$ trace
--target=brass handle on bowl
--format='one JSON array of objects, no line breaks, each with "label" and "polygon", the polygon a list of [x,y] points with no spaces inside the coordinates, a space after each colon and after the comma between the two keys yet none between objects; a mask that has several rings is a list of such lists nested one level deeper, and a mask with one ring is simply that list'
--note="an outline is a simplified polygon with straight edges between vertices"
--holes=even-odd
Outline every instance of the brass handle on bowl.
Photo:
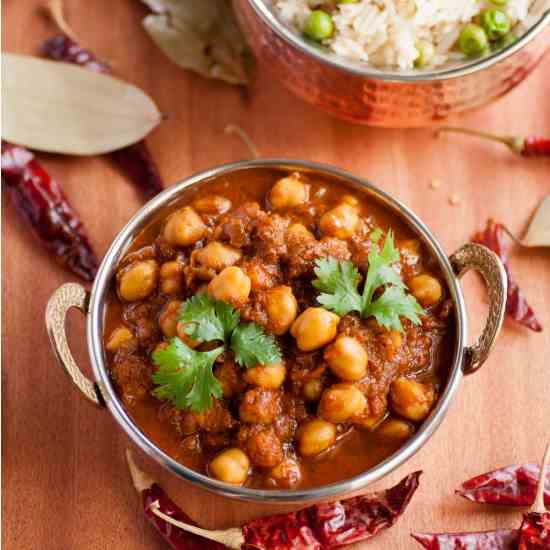
[{"label": "brass handle on bowl", "polygon": [[505,312],[507,293],[507,277],[502,263],[496,254],[484,246],[470,243],[463,246],[450,257],[450,262],[458,278],[471,269],[476,269],[482,276],[488,289],[489,310],[485,325],[481,335],[474,345],[466,348],[463,369],[464,374],[471,374],[477,371],[487,359],[502,325]]},{"label": "brass handle on bowl", "polygon": [[65,327],[65,322],[68,311],[72,308],[76,308],[86,315],[88,310],[89,294],[81,285],[74,283],[67,283],[58,288],[51,296],[46,307],[45,320],[50,341],[58,363],[71,379],[74,384],[89,401],[99,406],[103,406],[103,399],[96,385],[82,374],[73,357],[68,345]]}]

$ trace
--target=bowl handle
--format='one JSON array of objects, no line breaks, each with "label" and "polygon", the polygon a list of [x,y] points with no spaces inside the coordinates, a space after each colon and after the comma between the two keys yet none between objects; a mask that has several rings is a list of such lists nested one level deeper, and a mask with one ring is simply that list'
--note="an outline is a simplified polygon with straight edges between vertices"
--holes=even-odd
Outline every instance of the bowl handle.
[{"label": "bowl handle", "polygon": [[463,374],[471,374],[477,371],[485,362],[494,344],[502,325],[505,312],[507,293],[507,277],[502,263],[496,254],[486,247],[478,244],[469,243],[461,247],[449,258],[454,271],[459,278],[469,270],[474,269],[480,273],[484,280],[488,291],[489,310],[485,325],[481,335],[474,345],[466,348],[463,365]]},{"label": "bowl handle", "polygon": [[65,328],[65,322],[68,311],[72,308],[78,308],[84,315],[88,313],[89,294],[84,287],[76,283],[66,283],[57,289],[50,298],[46,307],[45,318],[46,325],[51,344],[58,363],[70,378],[86,399],[98,406],[104,406],[104,402],[98,387],[91,381],[83,375],[69,349]]}]

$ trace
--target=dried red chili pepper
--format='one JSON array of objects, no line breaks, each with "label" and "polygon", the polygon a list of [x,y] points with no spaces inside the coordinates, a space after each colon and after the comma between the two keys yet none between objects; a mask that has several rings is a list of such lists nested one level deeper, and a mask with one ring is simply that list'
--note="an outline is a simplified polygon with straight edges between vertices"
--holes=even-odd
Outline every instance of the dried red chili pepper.
[{"label": "dried red chili pepper", "polygon": [[317,504],[292,514],[281,514],[252,521],[243,527],[246,543],[260,550],[325,550],[339,547],[372,538],[382,530],[391,527],[404,512],[419,484],[420,472],[415,472],[406,477],[397,485],[385,491],[360,496],[330,503]]},{"label": "dried red chili pepper", "polygon": [[525,157],[550,157],[550,139],[534,136],[523,137],[511,136],[501,136],[466,128],[454,127],[438,127],[437,133],[452,132],[466,134],[501,143],[508,147],[511,151]]},{"label": "dried red chili pepper", "polygon": [[428,550],[516,550],[518,539],[518,531],[502,529],[494,531],[461,533],[412,533],[412,537]]},{"label": "dried red chili pepper", "polygon": [[[111,153],[111,157],[127,176],[140,190],[146,199],[150,199],[163,189],[162,181],[157,167],[144,140],[135,144]],[[50,59],[72,63],[93,71],[103,73],[110,73],[111,69],[108,65],[97,59],[93,53],[79,45],[76,41],[67,34],[68,28],[65,22],[58,19],[62,16],[54,11],[52,18],[65,33],[54,37],[46,41],[42,48],[43,54]]]},{"label": "dried red chili pepper", "polygon": [[363,495],[331,503],[318,504],[311,507],[312,515],[314,519],[315,529],[321,539],[324,549],[333,548],[369,539],[384,530],[392,526],[404,512],[419,485],[420,470],[407,476],[396,485],[387,490],[376,493]]},{"label": "dried red chili pepper", "polygon": [[[512,465],[494,470],[475,477],[465,482],[456,490],[456,494],[474,502],[510,506],[525,507],[529,506],[534,502],[540,471],[539,466],[534,464]],[[546,503],[550,505],[550,472],[547,472],[544,497]]]},{"label": "dried red chili pepper", "polygon": [[94,54],[81,46],[71,38],[64,34],[60,34],[49,39],[43,44],[42,49],[43,55],[53,60],[61,61],[75,64],[95,72],[102,73],[108,73],[112,71],[109,66],[96,58]]},{"label": "dried red chili pepper", "polygon": [[[142,494],[146,515],[173,548],[180,550],[198,548],[197,543],[206,550],[227,547],[235,549],[278,550],[328,550],[370,538],[393,525],[404,512],[419,484],[420,472],[412,473],[395,486],[386,491],[352,498],[345,500],[311,506],[297,512],[269,516],[250,521],[241,528],[235,528],[222,531],[210,531],[196,527],[189,519],[146,474],[138,469],[128,451],[127,457],[135,488]],[[192,537],[185,547],[185,536]]]},{"label": "dried red chili pepper", "polygon": [[524,517],[519,533],[518,550],[546,550],[550,549],[550,512],[546,510],[544,502],[546,476],[546,471],[550,461],[550,442],[547,446],[541,469],[535,501],[531,509]]},{"label": "dried red chili pepper", "polygon": [[475,234],[472,238],[472,242],[484,245],[496,253],[502,261],[507,275],[508,285],[506,309],[506,313],[517,322],[536,332],[542,331],[542,326],[536,317],[535,312],[526,300],[514,279],[511,271],[508,253],[508,246],[505,239],[505,231],[503,226],[490,219],[488,221],[486,229]]},{"label": "dried red chili pepper", "polygon": [[118,150],[111,153],[111,156],[118,165],[141,191],[144,197],[148,200],[160,192],[163,188],[162,182],[156,165],[151,155],[146,142],[142,141]]},{"label": "dried red chili pepper", "polygon": [[51,252],[59,262],[87,281],[92,281],[96,275],[98,263],[88,237],[77,214],[71,206],[58,183],[54,180],[50,176],[34,157],[33,153],[22,147],[2,142],[1,167],[2,183],[8,191],[14,204],[45,248]]}]

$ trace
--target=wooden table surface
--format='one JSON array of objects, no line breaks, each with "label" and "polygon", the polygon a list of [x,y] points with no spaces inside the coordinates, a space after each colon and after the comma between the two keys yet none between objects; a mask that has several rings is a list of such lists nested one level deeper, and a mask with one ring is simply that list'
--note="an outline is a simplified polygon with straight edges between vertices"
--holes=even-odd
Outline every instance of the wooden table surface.
[{"label": "wooden table surface", "polygon": [[[427,223],[450,254],[492,215],[514,231],[520,233],[539,201],[550,189],[550,163],[516,158],[499,147],[455,136],[435,139],[429,130],[384,130],[355,127],[332,118],[300,102],[271,80],[268,68],[258,68],[248,98],[236,88],[183,71],[164,58],[141,29],[140,21],[145,12],[137,0],[66,1],[67,15],[80,40],[113,65],[118,73],[147,91],[169,117],[148,139],[165,181],[171,183],[207,167],[247,157],[248,153],[238,139],[223,134],[226,124],[238,124],[250,134],[264,155],[302,158],[334,164],[371,180],[409,205]],[[130,444],[108,412],[93,408],[81,398],[55,363],[44,327],[44,309],[51,292],[74,276],[58,267],[37,245],[7,199],[3,199],[3,239],[2,490],[2,540],[6,548],[51,550],[164,548],[162,541],[144,519],[125,464],[124,451]],[[425,470],[420,489],[404,518],[392,529],[360,548],[410,549],[416,546],[409,537],[410,530],[475,530],[518,525],[519,513],[478,507],[453,496],[453,489],[464,479],[499,465],[539,459],[550,433],[550,252],[542,250],[526,252],[514,250],[512,260],[517,277],[547,329],[539,335],[506,323],[492,357],[480,372],[464,381],[441,428],[413,459],[377,486],[386,486],[415,469]],[[67,158],[39,155],[44,164],[61,183],[84,220],[98,253],[103,254],[118,231],[141,204],[131,186],[105,158]],[[508,96],[482,111],[465,116],[456,122],[497,131],[550,135],[550,55],[529,79]],[[205,526],[226,527],[269,510],[265,506],[236,503],[209,495],[181,483],[152,463],[146,465],[176,495],[189,514]],[[37,11],[40,1],[4,1],[3,51],[34,54],[54,29]],[[473,335],[479,330],[485,310],[483,290],[476,277],[470,275],[464,279]],[[76,312],[68,318],[72,345],[79,362],[88,371],[83,318]],[[435,191],[429,185],[431,178],[439,178],[443,184]],[[451,207],[448,196],[457,194],[461,204]]]}]

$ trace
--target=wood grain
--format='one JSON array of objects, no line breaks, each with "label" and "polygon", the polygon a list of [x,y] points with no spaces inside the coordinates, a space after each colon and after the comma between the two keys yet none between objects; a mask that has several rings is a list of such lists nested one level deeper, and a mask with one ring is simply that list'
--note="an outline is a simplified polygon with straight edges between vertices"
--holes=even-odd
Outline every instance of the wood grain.
[{"label": "wood grain", "polygon": [[[141,29],[140,20],[145,12],[136,0],[66,1],[68,16],[81,41],[110,62],[118,73],[148,92],[168,118],[148,141],[166,182],[173,182],[201,169],[248,156],[240,141],[223,133],[226,124],[238,124],[248,131],[264,155],[309,159],[335,164],[372,180],[406,203],[424,219],[450,254],[492,215],[520,233],[538,202],[550,189],[550,163],[517,159],[499,147],[455,136],[435,139],[430,131],[381,130],[350,126],[301,103],[270,79],[268,68],[258,68],[250,93],[182,71],[162,56]],[[2,468],[4,479],[2,491],[2,540],[6,548],[37,549],[128,549],[162,548],[164,544],[144,520],[130,482],[122,453],[129,443],[107,412],[91,408],[76,392],[53,361],[43,321],[45,302],[56,287],[72,278],[40,250],[7,200],[3,199],[3,241]],[[414,458],[378,486],[387,485],[416,468],[424,469],[421,488],[408,513],[395,528],[363,547],[403,550],[415,547],[408,534],[412,530],[447,529],[460,530],[487,529],[517,525],[521,516],[515,512],[477,507],[453,496],[453,490],[462,480],[490,468],[509,463],[538,460],[550,435],[550,299],[550,260],[549,251],[513,251],[514,271],[547,329],[538,335],[507,323],[492,357],[480,372],[465,380],[440,430]],[[141,204],[131,186],[105,158],[71,159],[41,154],[44,164],[59,180],[84,219],[98,252],[102,255],[117,232]],[[550,60],[548,56],[535,73],[514,92],[485,110],[462,117],[460,123],[504,132],[550,134]],[[149,462],[148,467],[178,496],[188,513],[206,526],[224,527],[269,511],[265,506],[240,504],[207,495],[174,479]],[[38,15],[39,0],[4,0],[3,47],[5,51],[34,54],[43,40],[54,32],[50,23]],[[479,331],[485,309],[483,291],[475,276],[465,277],[473,336]],[[83,318],[76,313],[69,318],[71,341],[79,362],[88,369]],[[428,187],[432,177],[443,181],[438,191]],[[454,192],[462,201],[451,207],[448,198]]]}]

